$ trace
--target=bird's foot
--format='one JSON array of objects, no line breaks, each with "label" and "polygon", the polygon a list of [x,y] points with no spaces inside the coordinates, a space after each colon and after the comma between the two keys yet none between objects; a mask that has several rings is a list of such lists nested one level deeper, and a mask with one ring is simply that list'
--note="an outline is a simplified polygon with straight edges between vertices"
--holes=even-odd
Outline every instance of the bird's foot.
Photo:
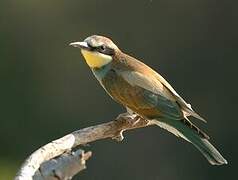
[{"label": "bird's foot", "polygon": [[120,113],[116,119],[117,120],[125,119],[123,120],[132,119],[134,115],[135,114],[131,114],[127,112],[121,114]]},{"label": "bird's foot", "polygon": [[132,114],[127,112],[125,113],[123,113],[119,115],[116,119],[117,120],[123,120],[129,123],[133,126],[139,122],[141,118],[142,117],[135,113]]},{"label": "bird's foot", "polygon": [[142,117],[136,114],[137,115],[133,117],[133,125],[132,123],[133,126],[137,124],[140,120],[141,118]]},{"label": "bird's foot", "polygon": [[[128,123],[131,127],[135,126],[140,120],[141,118],[138,114],[134,113],[133,114],[126,112],[127,113],[123,113],[119,115],[118,116],[116,119],[116,121],[124,123]],[[123,132],[125,130],[121,130],[111,139],[113,139],[119,142],[123,140],[124,139]]]}]

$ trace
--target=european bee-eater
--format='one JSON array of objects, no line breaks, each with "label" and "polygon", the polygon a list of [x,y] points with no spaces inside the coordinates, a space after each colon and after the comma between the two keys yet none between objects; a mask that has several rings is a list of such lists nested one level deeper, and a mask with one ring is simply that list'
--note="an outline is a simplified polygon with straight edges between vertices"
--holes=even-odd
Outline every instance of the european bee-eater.
[{"label": "european bee-eater", "polygon": [[108,38],[102,36],[94,35],[87,38],[82,42],[76,42],[69,44],[82,50],[81,52],[90,68],[97,79],[108,94],[117,102],[121,104],[129,110],[149,120],[154,121],[157,125],[182,138],[193,144],[207,159],[211,164],[216,165],[227,164],[227,162],[213,145],[208,141],[209,137],[202,131],[192,123],[189,121],[188,116],[192,116],[203,121],[206,121],[193,110],[190,104],[186,103],[184,99],[180,96],[164,78],[150,67],[138,60],[124,53]]}]

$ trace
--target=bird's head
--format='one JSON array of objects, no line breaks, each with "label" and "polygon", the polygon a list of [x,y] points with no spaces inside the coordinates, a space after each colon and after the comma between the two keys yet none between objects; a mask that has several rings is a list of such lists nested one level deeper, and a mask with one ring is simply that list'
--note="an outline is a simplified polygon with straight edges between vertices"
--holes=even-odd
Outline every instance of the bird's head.
[{"label": "bird's head", "polygon": [[74,42],[69,44],[74,47],[80,48],[83,55],[86,61],[90,68],[100,68],[109,63],[113,60],[113,57],[115,54],[119,49],[110,39],[105,37],[96,35],[92,35],[81,42]]}]

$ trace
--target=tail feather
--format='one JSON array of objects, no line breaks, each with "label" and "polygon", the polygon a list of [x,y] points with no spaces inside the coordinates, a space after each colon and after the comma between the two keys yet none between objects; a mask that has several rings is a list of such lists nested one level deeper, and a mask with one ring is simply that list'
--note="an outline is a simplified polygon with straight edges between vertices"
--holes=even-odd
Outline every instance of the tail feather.
[{"label": "tail feather", "polygon": [[181,120],[183,124],[187,126],[188,128],[193,129],[195,133],[196,133],[200,136],[202,137],[200,138],[204,138],[209,140],[211,138],[209,136],[195,125],[186,117],[184,117],[186,118]]},{"label": "tail feather", "polygon": [[[154,123],[162,128],[163,128],[176,135],[177,136],[181,137],[190,142],[201,152],[212,165],[218,165],[227,164],[227,162],[214,146],[208,141],[208,138],[202,136],[200,133],[196,132],[193,124],[189,126],[182,121],[174,120],[163,120],[159,119],[159,121],[157,120],[152,120],[153,122],[151,123]],[[200,129],[199,132],[201,132]],[[195,127],[198,129],[196,126]]]}]

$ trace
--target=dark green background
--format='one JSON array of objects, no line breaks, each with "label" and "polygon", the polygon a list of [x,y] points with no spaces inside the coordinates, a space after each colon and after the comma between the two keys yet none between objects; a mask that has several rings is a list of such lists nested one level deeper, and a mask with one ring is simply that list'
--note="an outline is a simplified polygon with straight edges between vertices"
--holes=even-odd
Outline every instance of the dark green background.
[{"label": "dark green background", "polygon": [[130,1],[90,0],[73,0],[69,1],[55,0],[48,1],[38,0],[0,0],[0,74],[1,79],[0,94],[0,179],[11,179],[25,158],[32,152],[43,145],[74,130],[109,121],[125,110],[107,96],[93,76],[83,59],[79,50],[67,46],[70,42],[81,40],[92,34],[98,34],[111,37],[122,50],[140,59],[162,74],[185,99],[193,105],[194,109],[207,119],[207,124],[197,123],[212,137],[211,141],[217,146],[229,163],[225,166],[211,166],[193,146],[157,127],[151,127],[127,132],[125,140],[120,144],[111,140],[98,141],[83,149],[93,150],[93,156],[88,162],[88,169],[84,171],[74,179],[97,180],[118,180],[122,179],[151,180],[175,180],[236,179],[238,142],[237,138],[238,78],[237,68],[238,52],[238,18],[237,1],[227,0],[139,0]]}]

